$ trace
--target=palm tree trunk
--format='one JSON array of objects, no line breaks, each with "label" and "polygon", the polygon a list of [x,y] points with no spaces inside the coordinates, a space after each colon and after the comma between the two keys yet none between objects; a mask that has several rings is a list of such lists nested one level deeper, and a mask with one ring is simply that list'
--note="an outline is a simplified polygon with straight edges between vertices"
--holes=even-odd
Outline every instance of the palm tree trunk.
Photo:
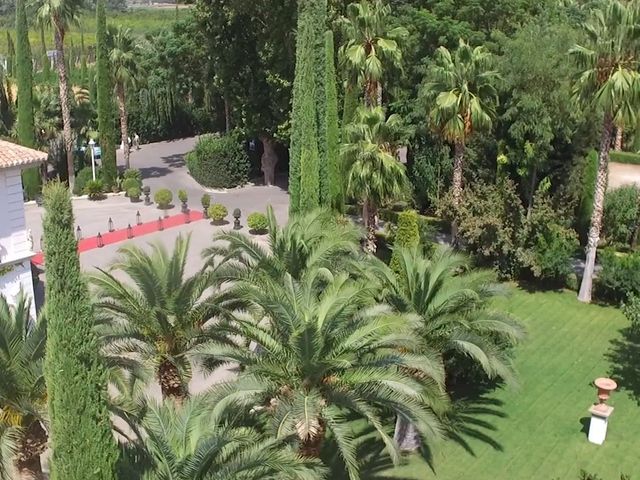
[{"label": "palm tree trunk", "polygon": [[464,155],[465,145],[462,140],[456,140],[454,143],[454,162],[453,169],[452,192],[454,212],[454,218],[451,227],[451,244],[455,246],[459,245],[457,211],[461,204],[463,189],[463,175]]},{"label": "palm tree trunk", "polygon": [[622,151],[623,145],[623,127],[620,126],[616,128],[615,145],[614,147],[615,151]]},{"label": "palm tree trunk", "polygon": [[178,404],[182,404],[188,396],[188,391],[179,372],[177,367],[171,362],[165,359],[158,367],[157,376],[161,390],[163,399],[171,398],[175,400]]},{"label": "palm tree trunk", "polygon": [[120,117],[121,135],[123,146],[125,165],[126,170],[130,168],[130,150],[128,130],[128,116],[126,108],[126,104],[125,89],[123,83],[118,83],[117,88],[117,97]]},{"label": "palm tree trunk", "polygon": [[578,297],[580,301],[588,303],[591,301],[592,293],[593,278],[598,242],[599,242],[602,223],[604,201],[608,179],[608,172],[609,150],[610,150],[614,127],[612,118],[610,113],[606,113],[603,124],[598,162],[598,166],[593,203],[593,208],[586,250],[586,259],[584,271]]},{"label": "palm tree trunk", "polygon": [[261,159],[261,169],[264,175],[264,181],[265,185],[270,186],[275,183],[275,168],[279,160],[276,152],[275,151],[275,143],[274,139],[266,135],[261,135],[260,139],[263,145],[263,153]]},{"label": "palm tree trunk", "polygon": [[397,416],[394,436],[394,440],[402,452],[416,451],[420,448],[421,442],[419,434],[415,426],[408,420],[401,416]]},{"label": "palm tree trunk", "polygon": [[375,254],[377,250],[376,238],[377,222],[377,210],[375,205],[370,200],[366,199],[363,203],[363,211],[362,216],[366,231],[366,236],[364,248],[364,251],[371,254]]},{"label": "palm tree trunk", "polygon": [[34,420],[25,432],[20,440],[20,448],[15,463],[16,468],[22,480],[41,480],[45,478],[42,471],[41,461],[40,456],[45,452],[48,438],[46,432],[38,420]]},{"label": "palm tree trunk", "polygon": [[64,54],[64,38],[65,34],[64,27],[59,19],[54,16],[52,20],[54,27],[54,39],[56,51],[55,62],[59,80],[59,92],[62,115],[63,127],[63,135],[67,159],[68,179],[70,190],[73,190],[75,179],[75,172],[73,142],[69,96],[69,86],[67,70]]},{"label": "palm tree trunk", "polygon": [[224,103],[225,125],[225,130],[228,134],[231,130],[231,126],[230,107],[230,103],[226,94],[224,97]]}]

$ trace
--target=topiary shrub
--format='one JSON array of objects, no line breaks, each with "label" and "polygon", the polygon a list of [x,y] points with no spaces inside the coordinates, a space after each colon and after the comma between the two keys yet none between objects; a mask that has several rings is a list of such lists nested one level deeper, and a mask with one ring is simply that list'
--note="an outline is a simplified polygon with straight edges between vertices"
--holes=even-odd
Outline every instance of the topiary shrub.
[{"label": "topiary shrub", "polygon": [[629,295],[640,295],[640,253],[623,254],[615,252],[613,249],[606,249],[599,257],[601,268],[596,280],[596,293],[600,298],[612,301],[617,303],[622,301]]},{"label": "topiary shrub", "polygon": [[254,212],[249,214],[247,218],[247,224],[250,228],[250,232],[254,234],[262,234],[266,232],[268,228],[268,221],[266,215],[262,213],[258,212]]},{"label": "topiary shrub", "polygon": [[181,189],[182,190],[178,190],[177,194],[178,198],[182,203],[186,203],[188,200],[188,196],[186,191]]},{"label": "topiary shrub", "polygon": [[204,186],[214,188],[230,188],[242,185],[247,182],[250,165],[248,156],[244,149],[244,145],[239,133],[233,132],[225,136],[205,135],[200,138],[194,150],[188,153],[186,157],[186,163],[190,173],[197,182]]},{"label": "topiary shrub", "polygon": [[[75,178],[75,182],[73,192],[74,195],[81,195],[85,193],[85,187],[87,183],[93,179],[92,167],[85,167],[78,172]],[[96,178],[100,178],[100,171],[96,169]]]},{"label": "topiary shrub", "polygon": [[138,187],[136,188],[141,188],[141,184],[138,179],[134,178],[125,178],[122,182],[121,187],[127,194],[128,196],[128,192],[131,188]]},{"label": "topiary shrub", "polygon": [[104,190],[104,186],[102,180],[98,179],[94,180],[91,180],[86,183],[85,187],[84,192],[90,200],[101,200],[104,196],[103,192]]},{"label": "topiary shrub", "polygon": [[159,209],[168,209],[173,199],[173,195],[171,191],[165,188],[156,191],[154,195],[154,200],[157,204]]},{"label": "topiary shrub", "polygon": [[141,191],[139,187],[138,186],[134,186],[129,188],[126,192],[128,197],[130,198],[132,202],[136,202],[140,200]]},{"label": "topiary shrub", "polygon": [[213,204],[208,209],[208,216],[215,222],[219,223],[223,221],[228,214],[228,210],[224,205],[220,204]]},{"label": "topiary shrub", "polygon": [[638,216],[638,198],[640,198],[640,189],[634,185],[623,187],[607,192],[605,199],[603,222],[603,237],[611,244],[629,244],[635,227],[635,223]]},{"label": "topiary shrub", "polygon": [[397,229],[394,236],[393,245],[394,248],[390,263],[390,267],[396,274],[400,274],[400,250],[403,248],[409,249],[417,247],[420,243],[420,232],[417,212],[414,210],[407,210],[398,214]]}]

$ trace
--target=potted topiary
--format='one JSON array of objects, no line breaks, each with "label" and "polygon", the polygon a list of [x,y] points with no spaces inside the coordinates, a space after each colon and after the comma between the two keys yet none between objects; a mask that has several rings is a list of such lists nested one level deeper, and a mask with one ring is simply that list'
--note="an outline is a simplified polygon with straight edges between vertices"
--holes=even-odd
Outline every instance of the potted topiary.
[{"label": "potted topiary", "polygon": [[122,182],[122,188],[125,192],[125,193],[128,197],[128,194],[129,190],[135,187],[139,189],[140,187],[140,182],[135,178],[125,178]]},{"label": "potted topiary", "polygon": [[217,225],[221,225],[227,223],[224,220],[228,213],[227,209],[224,205],[220,204],[214,204],[209,207],[208,211],[208,215],[212,220],[212,224]]},{"label": "potted topiary", "polygon": [[134,186],[129,188],[126,192],[127,195],[132,203],[136,203],[140,201],[141,190],[138,186]]},{"label": "potted topiary", "polygon": [[85,185],[85,192],[90,200],[99,200],[103,198],[103,183],[101,179],[92,180],[88,181]]},{"label": "potted topiary", "polygon": [[178,199],[181,201],[182,205],[181,209],[182,213],[184,213],[188,212],[188,204],[187,206],[188,197],[187,192],[184,190],[178,190]]},{"label": "potted topiary", "polygon": [[207,193],[206,193],[202,195],[201,200],[201,204],[203,208],[203,212],[204,218],[209,218],[208,215],[208,210],[211,203],[211,196]]},{"label": "potted topiary", "polygon": [[157,204],[159,209],[165,210],[169,208],[173,199],[173,196],[170,190],[164,188],[156,191],[154,195],[154,200]]},{"label": "potted topiary", "polygon": [[268,223],[266,215],[262,213],[258,212],[252,212],[247,218],[247,224],[250,229],[250,233],[256,235],[260,235],[266,233],[268,229]]}]

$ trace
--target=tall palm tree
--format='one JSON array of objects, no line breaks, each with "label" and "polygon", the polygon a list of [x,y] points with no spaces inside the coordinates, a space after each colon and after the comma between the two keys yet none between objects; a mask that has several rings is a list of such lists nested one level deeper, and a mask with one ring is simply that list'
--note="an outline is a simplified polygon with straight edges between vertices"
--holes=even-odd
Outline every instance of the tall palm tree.
[{"label": "tall palm tree", "polygon": [[[454,209],[459,207],[462,198],[464,157],[466,143],[474,132],[491,129],[498,97],[495,87],[500,78],[497,72],[491,69],[491,53],[483,46],[473,48],[460,38],[458,49],[453,54],[445,47],[438,48],[435,55],[435,62],[429,69],[423,93],[428,103],[429,121],[432,127],[447,141],[452,143],[454,148],[454,159],[452,189],[452,196]],[[455,219],[452,223],[452,244],[458,244],[457,223]]]},{"label": "tall palm tree", "polygon": [[404,166],[396,158],[397,147],[402,130],[401,119],[395,114],[386,119],[384,110],[380,107],[373,108],[360,108],[357,112],[353,123],[345,128],[345,142],[342,146],[341,153],[348,174],[347,183],[347,194],[360,201],[362,205],[362,216],[367,232],[367,241],[365,250],[371,253],[376,252],[376,234],[378,208],[386,202],[399,198],[406,192],[407,180]]},{"label": "tall palm tree", "polygon": [[389,20],[391,8],[381,0],[363,0],[359,3],[352,3],[347,8],[347,16],[340,19],[340,25],[346,42],[339,50],[339,56],[347,75],[347,88],[363,88],[365,104],[370,107],[382,105],[382,81],[386,69],[401,68],[402,54],[398,41],[407,36],[409,31],[402,27],[389,28]]},{"label": "tall palm tree", "polygon": [[638,71],[638,61],[640,30],[640,3],[636,0],[625,2],[617,0],[609,0],[604,7],[594,10],[590,21],[582,26],[586,36],[586,45],[575,45],[569,52],[574,58],[581,70],[574,84],[574,96],[582,105],[593,107],[602,117],[602,125],[593,208],[587,242],[585,267],[578,298],[581,301],[590,303],[597,248],[601,232],[604,198],[607,186],[609,153],[613,139],[615,126],[635,125],[640,95],[640,75]]},{"label": "tall palm tree", "polygon": [[[172,397],[182,402],[188,395],[188,382],[191,377],[192,367],[190,360],[193,349],[198,345],[213,338],[222,343],[227,341],[225,337],[218,334],[218,329],[226,316],[226,309],[234,306],[234,300],[226,293],[220,291],[215,271],[201,272],[191,277],[186,277],[185,269],[190,239],[180,236],[175,243],[175,247],[171,255],[161,244],[153,245],[150,254],[135,246],[126,246],[120,249],[121,259],[112,266],[109,272],[103,270],[90,277],[96,288],[96,303],[101,313],[101,331],[105,354],[110,357],[119,355],[128,358],[136,358],[142,363],[153,367],[164,398]],[[125,281],[119,281],[113,271],[119,271],[129,278]]]},{"label": "tall palm tree", "polygon": [[56,51],[55,61],[59,82],[59,91],[63,128],[63,133],[67,159],[67,166],[70,190],[73,190],[75,179],[74,152],[74,141],[72,129],[69,80],[64,51],[64,44],[66,32],[71,24],[77,23],[78,15],[84,3],[83,0],[33,0],[39,20],[44,24],[52,27],[54,32],[54,43]]},{"label": "tall palm tree", "polygon": [[266,438],[252,428],[235,426],[226,419],[212,415],[214,407],[205,394],[191,398],[178,408],[171,401],[160,404],[145,402],[140,423],[130,425],[138,437],[125,447],[129,462],[136,466],[127,478],[187,480],[203,480],[207,479],[226,480],[272,480],[279,479],[314,480],[322,478],[321,470],[311,462],[306,461],[279,440]]},{"label": "tall palm tree", "polygon": [[46,337],[46,321],[41,317],[36,323],[30,316],[31,301],[22,292],[18,297],[15,306],[10,306],[4,296],[0,295],[0,369],[2,376],[0,383],[0,428],[13,429],[16,442],[16,454],[13,460],[15,469],[22,479],[43,479],[40,456],[46,449],[48,436],[44,427],[46,412],[46,388],[43,373]]},{"label": "tall palm tree", "polygon": [[[385,299],[400,312],[414,314],[416,321],[413,325],[414,334],[423,341],[426,349],[440,353],[449,380],[453,380],[456,372],[450,370],[452,357],[456,355],[468,357],[490,378],[513,383],[515,377],[510,354],[513,348],[524,336],[524,329],[509,315],[491,308],[490,301],[497,296],[504,295],[505,291],[496,281],[494,271],[472,271],[467,257],[454,253],[449,247],[439,247],[429,259],[417,249],[403,249],[398,256],[398,271],[394,272],[380,261],[379,267],[387,289]],[[396,429],[396,439],[402,449],[411,450],[419,447],[416,431],[405,421],[399,417]]]},{"label": "tall palm tree", "polygon": [[240,342],[233,346],[211,343],[200,347],[201,356],[241,365],[238,379],[215,385],[210,392],[220,409],[230,405],[249,410],[267,419],[274,435],[279,438],[295,437],[302,456],[318,458],[328,432],[333,436],[351,479],[358,479],[358,461],[355,451],[356,446],[347,418],[351,414],[364,419],[372,426],[390,454],[396,460],[396,446],[387,433],[384,423],[384,412],[394,412],[414,422],[425,440],[439,435],[439,420],[430,407],[439,403],[443,374],[441,362],[417,350],[419,343],[408,329],[408,319],[375,302],[376,286],[366,280],[353,280],[345,273],[333,275],[326,267],[307,271],[299,281],[287,274],[281,279],[272,279],[267,273],[261,282],[239,281],[233,289],[235,294],[244,299],[255,316],[239,315],[229,326],[234,337],[251,342],[256,348],[248,349]]},{"label": "tall palm tree", "polygon": [[350,222],[335,216],[332,211],[319,209],[292,217],[284,227],[278,225],[273,210],[269,205],[267,212],[269,234],[266,246],[252,240],[245,235],[235,232],[228,232],[217,235],[214,239],[212,246],[204,250],[202,255],[208,265],[217,268],[221,275],[224,270],[231,280],[259,275],[266,273],[275,279],[281,279],[287,273],[297,280],[309,269],[324,267],[334,272],[358,269],[362,260],[359,247],[362,231]]},{"label": "tall palm tree", "polygon": [[110,51],[109,56],[119,110],[121,131],[121,138],[124,150],[125,165],[128,170],[130,167],[130,151],[128,127],[128,116],[126,100],[128,88],[135,86],[137,77],[139,73],[138,69],[137,48],[131,29],[118,25],[117,27],[109,29],[108,35]]}]

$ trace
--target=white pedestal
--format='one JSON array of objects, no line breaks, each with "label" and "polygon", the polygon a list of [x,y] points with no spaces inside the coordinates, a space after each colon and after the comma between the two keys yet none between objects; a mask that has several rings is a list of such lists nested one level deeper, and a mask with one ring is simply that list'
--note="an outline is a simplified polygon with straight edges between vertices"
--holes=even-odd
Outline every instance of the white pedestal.
[{"label": "white pedestal", "polygon": [[591,419],[589,429],[588,438],[589,442],[599,445],[604,443],[606,436],[608,424],[608,419],[614,408],[609,406],[605,406],[595,405],[588,410],[591,414]]}]

